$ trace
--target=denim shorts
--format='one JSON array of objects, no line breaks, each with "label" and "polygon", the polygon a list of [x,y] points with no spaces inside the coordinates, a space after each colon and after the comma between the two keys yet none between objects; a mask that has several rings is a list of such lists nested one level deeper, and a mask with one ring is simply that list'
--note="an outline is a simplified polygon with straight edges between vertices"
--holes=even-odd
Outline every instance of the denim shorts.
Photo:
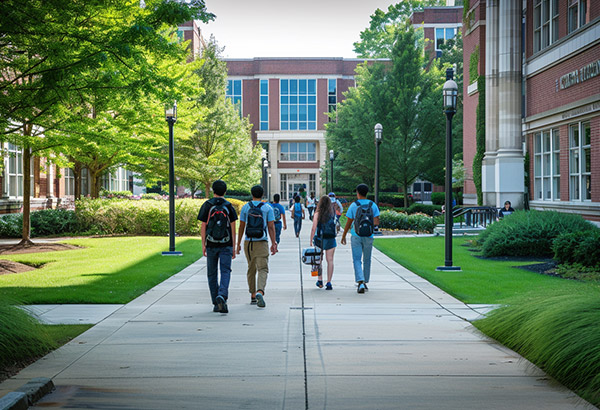
[{"label": "denim shorts", "polygon": [[315,235],[313,239],[313,244],[314,244],[324,250],[332,249],[336,247],[337,246],[336,239],[334,238],[323,238],[323,246],[319,246],[321,243],[321,238]]}]

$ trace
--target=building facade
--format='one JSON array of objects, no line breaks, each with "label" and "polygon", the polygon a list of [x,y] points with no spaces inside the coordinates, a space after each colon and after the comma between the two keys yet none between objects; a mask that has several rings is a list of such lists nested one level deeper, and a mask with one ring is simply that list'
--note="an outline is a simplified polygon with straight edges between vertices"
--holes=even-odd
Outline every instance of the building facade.
[{"label": "building facade", "polygon": [[337,104],[343,99],[343,92],[355,86],[354,69],[365,60],[336,58],[254,58],[250,59],[225,59],[228,69],[228,86],[227,97],[239,106],[241,116],[248,117],[253,126],[252,131],[253,142],[261,144],[268,162],[266,191],[271,199],[276,192],[281,195],[282,200],[288,199],[302,187],[309,193],[314,192],[317,197],[323,194],[321,180],[325,179],[320,170],[330,157],[325,143],[326,125],[331,119],[327,113],[335,112]]},{"label": "building facade", "polygon": [[[479,73],[485,73],[486,147],[482,172],[484,204],[500,206],[507,199],[519,207],[577,213],[590,220],[600,221],[600,2],[585,0],[514,0],[503,2],[481,0],[473,4],[467,15],[465,38],[465,64],[479,45]],[[465,147],[475,145],[473,130],[466,125],[475,118],[473,108],[477,90],[472,81],[465,81],[465,126],[464,130],[465,164],[472,163],[472,155]]]}]

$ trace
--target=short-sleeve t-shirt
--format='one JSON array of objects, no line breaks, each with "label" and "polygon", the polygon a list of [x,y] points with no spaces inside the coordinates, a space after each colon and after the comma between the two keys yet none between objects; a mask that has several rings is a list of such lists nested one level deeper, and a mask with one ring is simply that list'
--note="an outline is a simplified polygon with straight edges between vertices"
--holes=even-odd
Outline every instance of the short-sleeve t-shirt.
[{"label": "short-sleeve t-shirt", "polygon": [[[260,209],[263,214],[263,218],[268,222],[274,221],[274,216],[273,209],[268,203],[264,203]],[[246,203],[242,208],[240,215],[240,221],[247,223],[248,214],[250,207],[249,203]],[[246,235],[244,240],[253,242],[256,241],[268,241],[267,229],[264,234],[261,238],[248,238]],[[252,203],[257,207],[262,201],[254,201],[253,199]]]},{"label": "short-sleeve t-shirt", "polygon": [[[204,203],[201,208],[197,219],[202,222],[207,223],[208,221],[210,209],[215,205],[223,203],[226,203],[226,207],[227,209],[230,222],[235,222],[238,218],[237,213],[233,205],[221,197],[215,197],[205,202]],[[217,243],[211,242],[207,240],[206,247],[226,247],[234,245],[231,239],[230,241],[225,243]],[[230,231],[230,237],[232,237]]]},{"label": "short-sleeve t-shirt", "polygon": [[[358,199],[358,203],[362,205],[369,203],[372,203],[373,211],[373,217],[377,217],[380,215],[380,211],[376,204],[370,200],[366,199]],[[346,213],[346,218],[355,220],[357,209],[356,200],[349,207]],[[354,220],[351,226],[351,235],[358,236],[354,229]],[[371,237],[375,237],[372,234]]]},{"label": "short-sleeve t-shirt", "polygon": [[[281,216],[283,217],[285,214],[285,208],[279,203],[270,203],[269,205],[273,208],[277,208],[279,211]],[[275,221],[275,224],[282,224],[282,219],[278,220],[280,221]]]},{"label": "short-sleeve t-shirt", "polygon": [[298,203],[294,202],[294,203],[290,209],[291,213],[292,213],[292,217],[302,217],[302,211],[304,208],[305,207],[301,204],[303,203]]}]

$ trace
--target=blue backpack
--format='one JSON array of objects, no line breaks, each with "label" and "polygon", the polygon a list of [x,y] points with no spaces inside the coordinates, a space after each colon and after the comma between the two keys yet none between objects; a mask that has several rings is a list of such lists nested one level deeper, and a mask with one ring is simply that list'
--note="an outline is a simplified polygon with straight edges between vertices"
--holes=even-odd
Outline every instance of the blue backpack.
[{"label": "blue backpack", "polygon": [[302,207],[300,203],[295,203],[294,206],[294,216],[302,217]]}]

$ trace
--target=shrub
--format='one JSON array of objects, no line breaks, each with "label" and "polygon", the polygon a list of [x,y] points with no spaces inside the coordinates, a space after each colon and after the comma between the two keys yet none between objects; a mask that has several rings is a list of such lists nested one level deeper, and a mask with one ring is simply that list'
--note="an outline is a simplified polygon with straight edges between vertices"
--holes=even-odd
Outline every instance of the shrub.
[{"label": "shrub", "polygon": [[409,215],[405,213],[392,211],[383,211],[380,215],[380,222],[379,227],[382,229],[401,230],[405,230],[421,232],[432,232],[435,225],[433,219],[427,215],[423,214],[415,214]]},{"label": "shrub", "polygon": [[126,198],[131,198],[133,195],[131,191],[108,191],[104,189],[103,188],[100,192],[100,197],[109,198],[121,198],[119,199]]},{"label": "shrub", "polygon": [[548,211],[517,211],[511,215],[490,225],[478,236],[478,243],[482,245],[482,254],[487,257],[500,256],[514,256],[549,257],[553,256],[552,243],[558,234],[598,229],[579,215]]},{"label": "shrub", "polygon": [[[0,237],[17,238],[22,236],[22,213],[16,214],[8,214],[0,216]],[[31,235],[32,237],[34,232],[32,228]]]},{"label": "shrub", "polygon": [[31,227],[36,236],[56,235],[77,232],[79,229],[79,224],[74,211],[62,209],[49,209],[32,212],[31,215]]},{"label": "shrub", "polygon": [[600,266],[585,266],[579,263],[565,263],[557,266],[555,273],[566,279],[574,279],[588,281],[600,281]]},{"label": "shrub", "polygon": [[509,305],[493,311],[484,319],[475,322],[476,326],[493,338],[522,355],[527,359],[540,367],[551,376],[596,406],[600,405],[600,291],[595,287],[590,286],[581,291],[565,293],[562,289],[555,294],[525,295],[512,301]]},{"label": "shrub", "polygon": [[560,235],[554,240],[553,245],[554,256],[557,261],[561,263],[575,263],[591,267],[600,266],[600,229],[569,233],[564,233]]},{"label": "shrub", "polygon": [[431,200],[433,205],[444,205],[445,203],[445,193],[443,192],[433,192],[431,195]]},{"label": "shrub", "polygon": [[432,216],[433,216],[434,212],[436,211],[441,212],[442,208],[440,205],[431,205],[419,203],[414,203],[409,207],[407,211],[409,214],[420,213],[426,214]]},{"label": "shrub", "polygon": [[161,194],[157,193],[145,193],[141,195],[141,199],[147,199],[162,200],[163,198],[163,196]]}]

